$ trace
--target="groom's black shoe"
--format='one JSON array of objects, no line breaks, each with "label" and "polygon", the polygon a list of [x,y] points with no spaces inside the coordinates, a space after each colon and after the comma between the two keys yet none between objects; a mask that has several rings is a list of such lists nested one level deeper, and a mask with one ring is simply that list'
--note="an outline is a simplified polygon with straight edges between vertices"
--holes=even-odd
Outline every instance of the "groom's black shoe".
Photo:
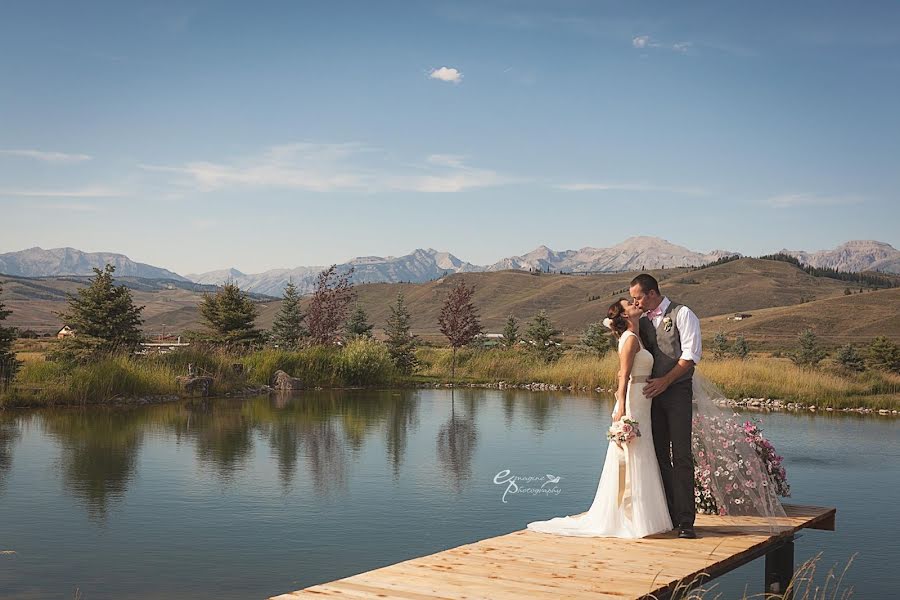
[{"label": "groom's black shoe", "polygon": [[693,539],[697,538],[697,536],[693,526],[691,525],[682,525],[678,527],[679,531],[678,537],[684,539]]}]

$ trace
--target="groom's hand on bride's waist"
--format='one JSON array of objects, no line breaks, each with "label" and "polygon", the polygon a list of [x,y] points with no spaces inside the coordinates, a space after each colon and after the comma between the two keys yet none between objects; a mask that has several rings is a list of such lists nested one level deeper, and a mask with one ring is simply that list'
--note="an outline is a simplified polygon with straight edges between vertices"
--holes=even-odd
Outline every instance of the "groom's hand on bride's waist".
[{"label": "groom's hand on bride's waist", "polygon": [[651,399],[661,394],[669,387],[670,383],[667,377],[663,376],[658,378],[648,378],[643,389],[643,392],[646,397]]}]

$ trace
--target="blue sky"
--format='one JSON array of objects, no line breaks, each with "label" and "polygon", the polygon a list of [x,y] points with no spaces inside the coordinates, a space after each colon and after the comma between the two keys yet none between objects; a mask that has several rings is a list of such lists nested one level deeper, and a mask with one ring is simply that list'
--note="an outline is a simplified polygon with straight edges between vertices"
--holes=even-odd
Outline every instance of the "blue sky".
[{"label": "blue sky", "polygon": [[184,2],[3,2],[0,18],[0,253],[36,246],[119,252],[184,274],[234,266],[246,272],[336,262],[360,255],[402,255],[418,247],[435,247],[480,265],[545,244],[555,249],[610,246],[632,235],[655,235],[696,250],[727,249],[755,255],[783,248],[817,250],[852,239],[877,239],[899,246],[900,207],[900,4],[893,2],[511,2]]}]

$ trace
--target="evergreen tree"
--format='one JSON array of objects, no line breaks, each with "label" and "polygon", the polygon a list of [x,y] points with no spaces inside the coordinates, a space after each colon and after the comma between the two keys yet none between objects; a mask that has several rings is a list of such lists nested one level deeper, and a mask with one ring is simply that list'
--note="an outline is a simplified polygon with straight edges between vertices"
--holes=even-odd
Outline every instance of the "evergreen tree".
[{"label": "evergreen tree", "polygon": [[205,294],[199,305],[199,309],[203,323],[207,330],[203,338],[211,342],[229,345],[240,345],[256,343],[260,341],[262,334],[255,326],[255,320],[258,314],[257,307],[244,291],[240,290],[239,286],[232,281],[227,282],[213,294]]},{"label": "evergreen tree", "polygon": [[534,348],[545,361],[551,362],[559,358],[561,354],[558,335],[562,332],[553,326],[545,310],[542,309],[531,321],[526,331],[526,337],[534,344]]},{"label": "evergreen tree", "polygon": [[867,349],[866,358],[866,363],[869,368],[878,370],[882,370],[895,373],[900,373],[900,347],[885,336],[877,336],[871,343]]},{"label": "evergreen tree", "polygon": [[720,331],[714,337],[712,345],[713,357],[716,359],[722,359],[728,356],[729,350],[729,345],[727,337],[725,333]]},{"label": "evergreen tree", "polygon": [[518,334],[519,330],[518,321],[513,315],[509,315],[504,328],[503,335],[503,344],[508,348],[513,347],[517,342],[519,338]]},{"label": "evergreen tree", "polygon": [[289,281],[284,290],[280,309],[276,316],[269,334],[270,341],[280,348],[293,350],[299,347],[303,338],[309,336],[304,324],[305,316],[300,307],[300,295],[293,282]]},{"label": "evergreen tree", "polygon": [[587,328],[581,339],[582,344],[583,344],[597,354],[598,357],[602,357],[610,348],[610,330],[602,323],[591,323]]},{"label": "evergreen tree", "polygon": [[789,356],[797,366],[814,368],[825,358],[826,353],[819,345],[818,339],[811,329],[806,329],[799,334],[799,348]]},{"label": "evergreen tree", "polygon": [[333,264],[318,275],[316,286],[307,314],[307,324],[313,343],[321,345],[330,345],[335,343],[338,339],[340,331],[346,320],[350,304],[355,296],[350,279],[354,270],[353,268],[342,274],[337,273],[337,266]]},{"label": "evergreen tree", "polygon": [[410,334],[410,324],[411,318],[402,293],[398,293],[395,303],[389,307],[390,312],[385,329],[388,350],[393,361],[399,372],[406,375],[413,373],[418,365],[415,353],[416,336]]},{"label": "evergreen tree", "polygon": [[851,371],[861,372],[865,370],[865,360],[862,354],[855,348],[853,344],[846,344],[838,349],[836,356],[837,362],[845,368]]},{"label": "evergreen tree", "polygon": [[483,332],[478,312],[472,301],[475,289],[467,287],[462,280],[451,291],[447,297],[440,313],[438,322],[440,330],[449,340],[452,350],[451,380],[455,378],[455,372],[456,356],[458,348],[467,345],[479,334]]},{"label": "evergreen tree", "polygon": [[368,316],[364,309],[358,304],[345,325],[345,331],[350,338],[359,337],[372,337],[372,330],[375,325],[368,323]]},{"label": "evergreen tree", "polygon": [[749,345],[743,335],[738,335],[734,343],[731,348],[731,351],[734,356],[743,360],[749,356]]},{"label": "evergreen tree", "polygon": [[[20,364],[16,357],[12,347],[17,335],[17,331],[13,328],[5,327],[0,324],[0,386],[8,384],[14,376]],[[0,298],[0,322],[4,321],[13,311],[7,309]],[[0,296],[2,296],[2,284],[0,284]]]},{"label": "evergreen tree", "polygon": [[145,306],[135,306],[131,292],[124,284],[116,286],[113,282],[114,265],[106,264],[103,270],[93,268],[95,275],[86,287],[78,289],[76,294],[68,294],[68,310],[57,315],[76,332],[74,336],[66,339],[60,346],[58,356],[64,358],[86,359],[97,352],[128,351],[133,350],[140,342],[142,335],[140,327],[143,322],[141,314]]}]

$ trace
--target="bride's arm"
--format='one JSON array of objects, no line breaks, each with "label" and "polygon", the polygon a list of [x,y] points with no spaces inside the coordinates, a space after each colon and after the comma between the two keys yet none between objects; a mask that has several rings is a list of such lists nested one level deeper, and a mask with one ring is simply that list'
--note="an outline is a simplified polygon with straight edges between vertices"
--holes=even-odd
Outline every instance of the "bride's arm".
[{"label": "bride's arm", "polygon": [[614,421],[620,419],[625,413],[626,396],[629,379],[633,366],[634,358],[639,349],[639,345],[635,336],[629,336],[624,342],[619,353],[620,365],[618,376],[618,385],[616,394],[617,408],[613,416]]}]

